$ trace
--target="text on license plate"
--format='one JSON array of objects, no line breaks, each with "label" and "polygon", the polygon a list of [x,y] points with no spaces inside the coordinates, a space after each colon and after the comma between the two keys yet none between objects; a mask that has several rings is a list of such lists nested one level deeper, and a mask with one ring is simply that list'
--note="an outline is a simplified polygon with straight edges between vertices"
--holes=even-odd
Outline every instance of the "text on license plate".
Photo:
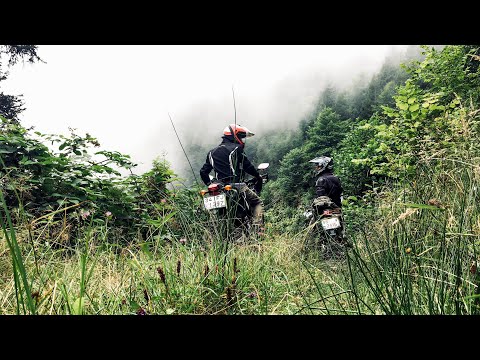
[{"label": "text on license plate", "polygon": [[338,218],[336,217],[332,217],[334,218],[326,218],[321,220],[322,227],[326,230],[333,229],[340,227],[340,222]]},{"label": "text on license plate", "polygon": [[220,195],[204,197],[203,199],[205,208],[208,210],[218,208],[222,208],[226,207],[226,198],[225,194],[220,194]]}]

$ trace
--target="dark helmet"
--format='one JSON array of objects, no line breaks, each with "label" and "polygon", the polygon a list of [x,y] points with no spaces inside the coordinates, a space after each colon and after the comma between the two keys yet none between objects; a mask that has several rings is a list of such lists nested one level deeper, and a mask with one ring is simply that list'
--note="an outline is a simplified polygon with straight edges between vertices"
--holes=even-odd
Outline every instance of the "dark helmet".
[{"label": "dark helmet", "polygon": [[243,146],[245,145],[245,139],[248,137],[254,136],[255,134],[245,127],[238,124],[229,124],[224,130],[223,132],[225,137],[229,138],[233,141],[235,141],[239,143]]},{"label": "dark helmet", "polygon": [[320,156],[309,161],[310,163],[314,163],[316,167],[315,170],[315,175],[319,175],[320,174],[326,170],[332,170],[333,168],[333,161],[330,157],[324,156]]}]

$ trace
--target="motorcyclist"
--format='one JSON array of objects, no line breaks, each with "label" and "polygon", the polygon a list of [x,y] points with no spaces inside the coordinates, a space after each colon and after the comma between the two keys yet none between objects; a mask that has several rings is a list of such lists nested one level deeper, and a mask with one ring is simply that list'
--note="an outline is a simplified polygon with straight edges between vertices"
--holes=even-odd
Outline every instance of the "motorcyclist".
[{"label": "motorcyclist", "polygon": [[[217,180],[226,184],[234,182],[242,182],[246,172],[257,179],[255,188],[258,193],[261,189],[262,183],[262,179],[256,168],[251,163],[244,152],[246,138],[254,136],[254,133],[244,126],[237,124],[229,124],[223,131],[222,142],[217,146],[208,152],[205,162],[200,171],[200,176],[207,187],[212,182]],[[245,194],[247,202],[252,210],[253,217],[252,222],[256,231],[262,234],[263,228],[263,215],[264,209],[263,203],[255,191],[245,185],[239,190]],[[210,180],[209,173],[214,170],[214,179]]]},{"label": "motorcyclist", "polygon": [[317,178],[315,183],[316,193],[316,197],[324,196],[328,196],[332,200],[334,204],[341,208],[341,198],[343,190],[341,183],[338,177],[333,174],[333,161],[330,157],[326,156],[321,156],[313,159],[308,162],[315,164],[314,173]]}]

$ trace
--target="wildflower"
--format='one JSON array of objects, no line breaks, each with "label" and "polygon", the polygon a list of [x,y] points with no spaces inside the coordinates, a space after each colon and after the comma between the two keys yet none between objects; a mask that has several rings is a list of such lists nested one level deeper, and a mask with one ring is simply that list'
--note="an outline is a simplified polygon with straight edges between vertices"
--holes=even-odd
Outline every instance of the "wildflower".
[{"label": "wildflower", "polygon": [[246,296],[249,298],[257,298],[257,293],[254,291],[253,291]]},{"label": "wildflower", "polygon": [[181,262],[179,259],[177,262],[177,266],[176,271],[178,276],[180,274],[181,266]]},{"label": "wildflower", "polygon": [[163,204],[166,203],[166,199],[161,199],[161,203]]},{"label": "wildflower", "polygon": [[84,221],[90,214],[90,211],[86,210],[88,211],[82,211],[80,214],[80,215]]},{"label": "wildflower", "polygon": [[39,300],[40,295],[38,291],[35,291],[31,293],[31,297],[37,301]]},{"label": "wildflower", "polygon": [[226,293],[227,305],[230,305],[232,303],[233,299],[232,289],[229,287],[226,288]]},{"label": "wildflower", "polygon": [[186,238],[182,238],[178,241],[182,244],[185,244],[187,240]]},{"label": "wildflower", "polygon": [[113,214],[109,211],[105,212],[105,214],[106,217],[111,217],[112,215]]},{"label": "wildflower", "polygon": [[146,311],[142,308],[141,307],[137,310],[136,314],[139,315],[147,315]]},{"label": "wildflower", "polygon": [[470,269],[470,273],[473,275],[475,275],[477,271],[477,266],[475,262],[473,261],[472,261]]},{"label": "wildflower", "polygon": [[410,247],[405,250],[407,254],[411,253],[412,249]]},{"label": "wildflower", "polygon": [[427,203],[428,205],[435,206],[439,208],[443,208],[443,205],[440,200],[433,198],[431,199],[429,199]]},{"label": "wildflower", "polygon": [[166,281],[165,274],[162,268],[160,266],[159,268],[158,266],[157,271],[159,274],[162,282],[165,283]]}]

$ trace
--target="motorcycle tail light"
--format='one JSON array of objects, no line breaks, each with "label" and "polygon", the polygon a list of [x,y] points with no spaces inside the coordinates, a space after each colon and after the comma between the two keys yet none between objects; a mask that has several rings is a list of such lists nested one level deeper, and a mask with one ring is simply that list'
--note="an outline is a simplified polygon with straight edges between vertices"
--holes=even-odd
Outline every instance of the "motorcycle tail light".
[{"label": "motorcycle tail light", "polygon": [[227,185],[223,188],[228,191],[232,190],[232,186],[231,185]]},{"label": "motorcycle tail light", "polygon": [[208,186],[208,190],[210,193],[215,192],[219,190],[219,184],[211,184]]}]

